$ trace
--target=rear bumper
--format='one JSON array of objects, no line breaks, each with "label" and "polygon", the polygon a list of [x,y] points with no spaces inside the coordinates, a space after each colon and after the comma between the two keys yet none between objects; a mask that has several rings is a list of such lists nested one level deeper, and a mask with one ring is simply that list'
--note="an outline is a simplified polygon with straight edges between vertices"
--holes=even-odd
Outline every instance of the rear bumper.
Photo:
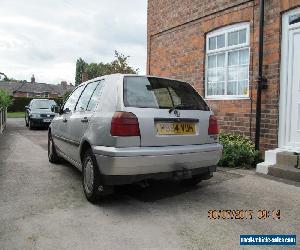
[{"label": "rear bumper", "polygon": [[93,146],[93,151],[96,157],[102,176],[128,176],[145,175],[161,173],[161,174],[172,173],[185,170],[190,170],[203,169],[201,171],[209,171],[208,167],[215,166],[221,158],[222,150],[222,146],[217,143],[212,144],[176,146],[158,147],[135,147],[121,148],[98,146]]},{"label": "rear bumper", "polygon": [[208,179],[212,177],[214,172],[216,171],[216,166],[210,166],[208,167],[203,167],[195,169],[178,171],[168,172],[153,173],[149,174],[127,175],[101,175],[101,177],[103,184],[108,185],[122,185],[126,184],[135,183],[144,180],[151,180],[170,179],[177,180],[189,178],[192,176],[197,175],[202,175],[204,179]]}]

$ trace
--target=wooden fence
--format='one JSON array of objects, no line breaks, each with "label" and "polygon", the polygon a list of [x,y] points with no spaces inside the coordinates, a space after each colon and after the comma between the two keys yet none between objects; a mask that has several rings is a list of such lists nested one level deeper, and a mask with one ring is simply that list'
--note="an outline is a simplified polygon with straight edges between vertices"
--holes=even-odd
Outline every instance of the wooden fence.
[{"label": "wooden fence", "polygon": [[0,133],[2,133],[6,126],[7,114],[7,108],[3,109],[0,109]]}]

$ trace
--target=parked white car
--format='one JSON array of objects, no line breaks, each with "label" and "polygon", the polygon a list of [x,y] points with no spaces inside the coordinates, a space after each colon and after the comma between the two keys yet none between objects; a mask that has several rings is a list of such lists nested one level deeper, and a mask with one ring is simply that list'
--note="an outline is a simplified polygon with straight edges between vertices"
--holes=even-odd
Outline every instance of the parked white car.
[{"label": "parked white car", "polygon": [[78,168],[83,174],[83,189],[87,199],[92,202],[97,201],[101,195],[111,193],[113,185],[119,185],[138,182],[150,179],[162,179],[171,178],[179,180],[185,184],[194,185],[203,179],[207,179],[211,177],[222,154],[222,147],[218,142],[218,127],[216,118],[206,103],[190,84],[180,81],[150,76],[126,75],[117,74],[97,78],[81,84],[72,93],[62,107],[53,107],[54,111],[59,114],[54,118],[49,128],[48,141],[48,154],[50,162],[55,163],[62,157]]}]

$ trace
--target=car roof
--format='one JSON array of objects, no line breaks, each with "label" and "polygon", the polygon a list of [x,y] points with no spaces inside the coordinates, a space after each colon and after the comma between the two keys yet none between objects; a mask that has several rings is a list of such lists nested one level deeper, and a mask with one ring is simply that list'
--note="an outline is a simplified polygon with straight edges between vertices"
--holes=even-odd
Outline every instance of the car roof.
[{"label": "car roof", "polygon": [[[163,79],[176,81],[186,83],[188,83],[185,81],[172,78],[158,76],[152,75],[147,75],[129,74],[123,74],[117,73],[115,74],[106,75],[98,77],[97,77],[82,83],[76,87],[80,86],[85,85],[92,82],[101,80],[111,78],[117,78],[122,79],[127,76],[136,77],[148,77],[159,78]],[[117,84],[117,80],[115,83]]]}]

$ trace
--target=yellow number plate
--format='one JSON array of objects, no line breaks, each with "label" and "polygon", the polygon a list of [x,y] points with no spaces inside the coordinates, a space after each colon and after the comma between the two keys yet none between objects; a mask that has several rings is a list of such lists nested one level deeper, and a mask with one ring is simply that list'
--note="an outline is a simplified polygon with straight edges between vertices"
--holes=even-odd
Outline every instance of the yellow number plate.
[{"label": "yellow number plate", "polygon": [[169,122],[159,122],[157,123],[156,124],[157,134],[162,135],[179,135],[194,134],[196,133],[195,124],[196,123],[192,123],[176,122],[175,123]]}]

